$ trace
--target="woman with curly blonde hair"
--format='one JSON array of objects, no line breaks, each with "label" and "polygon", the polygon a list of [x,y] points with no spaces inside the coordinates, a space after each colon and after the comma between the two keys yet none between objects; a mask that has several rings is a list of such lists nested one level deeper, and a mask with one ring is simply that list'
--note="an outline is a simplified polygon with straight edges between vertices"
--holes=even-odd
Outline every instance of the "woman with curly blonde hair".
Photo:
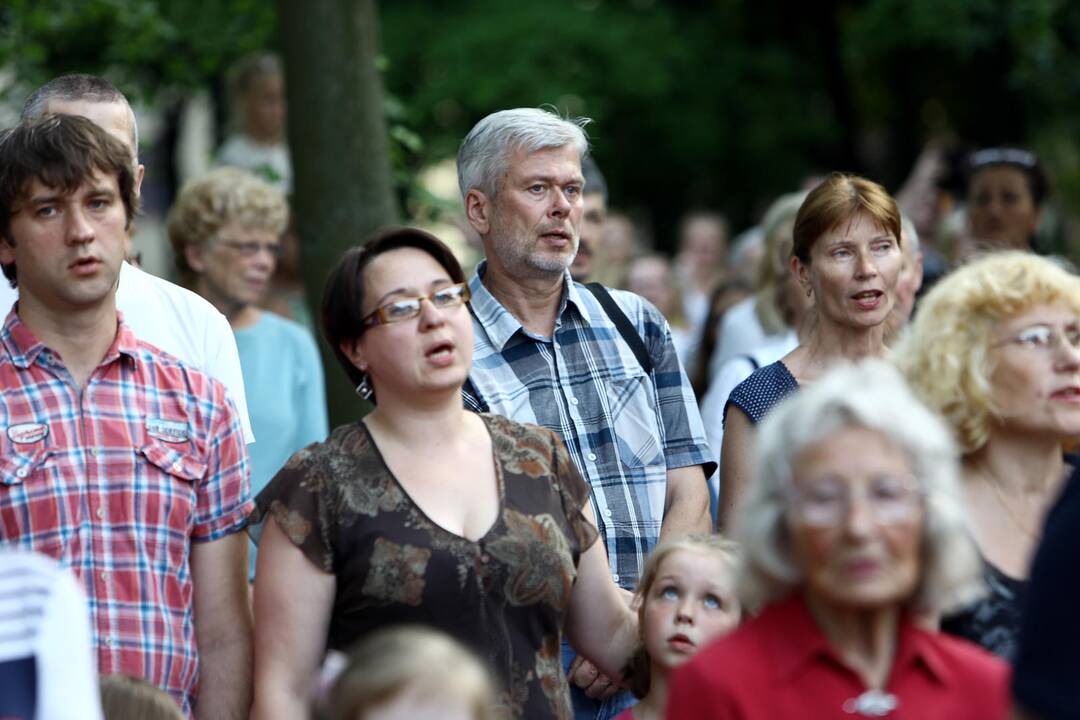
[{"label": "woman with curly blonde hair", "polygon": [[1044,515],[1071,470],[1063,454],[1064,444],[1080,436],[1080,279],[1052,261],[1019,251],[990,254],[960,269],[940,282],[923,300],[918,315],[896,352],[897,361],[917,394],[950,423],[963,453],[963,488],[976,542],[982,555],[989,595],[943,622],[944,629],[977,642],[1009,660],[1015,656],[1020,607],[1026,589],[1030,558],[1040,538]]}]

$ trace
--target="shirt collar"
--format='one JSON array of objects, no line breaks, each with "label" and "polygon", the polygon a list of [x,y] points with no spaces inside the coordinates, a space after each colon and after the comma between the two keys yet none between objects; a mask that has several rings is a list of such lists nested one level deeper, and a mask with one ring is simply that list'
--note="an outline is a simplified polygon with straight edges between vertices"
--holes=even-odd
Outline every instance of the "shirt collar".
[{"label": "shirt collar", "polygon": [[[470,281],[470,305],[475,316],[486,333],[493,347],[501,351],[517,332],[535,337],[525,331],[519,320],[500,303],[483,284],[482,279],[486,271],[486,260],[482,260],[477,266],[474,274]],[[570,306],[574,306],[588,323],[589,315],[581,299],[581,292],[567,270],[564,274],[563,292],[556,323],[558,327]]]},{"label": "shirt collar", "polygon": [[[765,609],[763,613],[771,616],[772,631],[768,638],[770,657],[774,659],[775,680],[784,684],[792,682],[813,664],[822,661],[846,667],[839,655],[830,645],[827,638],[813,617],[801,594],[795,593],[790,597]],[[918,667],[941,685],[948,685],[952,680],[952,675],[932,641],[932,634],[917,627],[906,611],[899,624],[896,657],[890,673],[890,686],[898,673],[906,672],[909,667]]]},{"label": "shirt collar", "polygon": [[[42,341],[38,340],[31,330],[22,322],[17,313],[18,302],[11,307],[0,334],[0,339],[15,365],[21,368],[27,368],[34,364],[42,353],[50,349]],[[107,365],[122,355],[137,360],[138,341],[131,329],[124,323],[121,311],[117,311],[117,332],[112,343],[99,365]]]}]

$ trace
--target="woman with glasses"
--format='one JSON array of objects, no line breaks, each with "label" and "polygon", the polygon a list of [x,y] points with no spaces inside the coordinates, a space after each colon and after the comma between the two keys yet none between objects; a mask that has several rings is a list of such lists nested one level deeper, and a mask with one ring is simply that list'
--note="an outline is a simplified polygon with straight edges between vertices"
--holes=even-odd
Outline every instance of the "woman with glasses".
[{"label": "woman with glasses", "polygon": [[[314,338],[304,326],[258,307],[265,298],[283,248],[282,237],[288,218],[288,206],[283,195],[257,176],[236,168],[219,168],[184,185],[167,219],[167,231],[182,282],[214,305],[227,319],[235,337],[252,426],[257,442],[249,446],[252,493],[258,493],[294,451],[326,437],[328,426],[322,363]],[[255,554],[252,550],[249,563],[249,577],[255,572]]]},{"label": "woman with glasses", "polygon": [[256,634],[254,719],[304,717],[314,674],[327,648],[341,651],[379,627],[401,623],[419,624],[445,631],[483,658],[498,686],[501,717],[569,718],[569,692],[559,657],[563,628],[576,647],[606,673],[618,675],[635,647],[637,618],[619,597],[588,504],[589,490],[558,437],[544,428],[464,411],[460,392],[472,364],[473,335],[464,274],[448,248],[426,232],[407,228],[388,231],[347,252],[332,271],[323,294],[322,320],[325,337],[360,393],[377,405],[363,420],[334,429],[327,441],[298,451],[259,496],[253,521],[261,535],[255,598]]},{"label": "woman with glasses", "polygon": [[753,473],[751,457],[755,427],[780,399],[812,383],[834,363],[869,357],[883,357],[888,353],[885,343],[886,321],[894,307],[904,258],[901,249],[901,218],[895,202],[880,185],[857,176],[832,174],[809,193],[796,214],[789,263],[799,287],[814,306],[800,331],[800,344],[776,362],[760,367],[731,391],[724,406],[718,518],[721,529],[730,526],[733,512]]},{"label": "woman with glasses", "polygon": [[1004,719],[1008,706],[1007,665],[969,642],[926,629],[925,618],[964,604],[980,591],[978,558],[966,528],[956,480],[955,449],[942,422],[912,397],[896,370],[879,359],[832,370],[807,389],[780,404],[760,426],[755,453],[757,473],[736,522],[736,534],[745,554],[737,585],[741,601],[757,615],[676,670],[670,687],[667,717],[683,720],[773,720],[857,717]]},{"label": "woman with glasses", "polygon": [[1050,261],[1020,250],[991,254],[948,275],[926,295],[908,336],[897,349],[897,359],[916,393],[949,422],[963,452],[963,494],[972,522],[971,530],[982,555],[989,592],[985,598],[944,621],[943,628],[974,641],[1010,660],[1015,659],[1020,618],[1031,558],[1041,536],[1044,516],[1072,469],[1063,454],[1064,447],[1080,436],[1080,279]]}]

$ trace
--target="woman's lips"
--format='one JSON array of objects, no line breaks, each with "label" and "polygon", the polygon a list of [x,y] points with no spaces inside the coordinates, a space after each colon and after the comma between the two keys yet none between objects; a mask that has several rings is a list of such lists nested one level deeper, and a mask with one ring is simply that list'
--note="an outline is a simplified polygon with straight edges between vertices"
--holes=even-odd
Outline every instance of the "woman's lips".
[{"label": "woman's lips", "polygon": [[1055,400],[1063,401],[1073,403],[1080,403],[1080,387],[1070,386],[1071,387],[1062,388],[1051,393],[1050,397]]},{"label": "woman's lips", "polygon": [[866,559],[864,560],[853,560],[844,564],[844,568],[848,576],[855,578],[866,578],[877,574],[880,568],[880,563],[874,560]]},{"label": "woman's lips", "polygon": [[445,367],[451,365],[455,359],[455,348],[452,343],[447,342],[434,345],[424,354],[429,363],[438,367]]},{"label": "woman's lips", "polygon": [[884,292],[877,290],[870,290],[857,293],[850,297],[862,310],[874,310],[880,305],[884,298]]}]

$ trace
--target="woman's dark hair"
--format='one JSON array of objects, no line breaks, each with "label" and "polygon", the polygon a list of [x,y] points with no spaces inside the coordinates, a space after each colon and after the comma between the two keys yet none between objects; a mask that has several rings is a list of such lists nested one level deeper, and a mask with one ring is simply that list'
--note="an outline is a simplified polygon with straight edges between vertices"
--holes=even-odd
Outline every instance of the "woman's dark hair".
[{"label": "woman's dark hair", "polygon": [[967,157],[966,170],[967,189],[970,189],[971,182],[979,171],[989,167],[1012,167],[1022,172],[1027,180],[1033,203],[1036,208],[1041,206],[1049,190],[1047,176],[1037,157],[1029,151],[1017,148],[986,148],[972,153]]},{"label": "woman's dark hair", "polygon": [[711,359],[717,347],[721,322],[726,312],[734,302],[720,303],[726,296],[745,297],[751,293],[753,288],[744,280],[734,277],[723,280],[710,294],[706,320],[702,327],[699,348],[695,355],[693,367],[689,370],[692,388],[698,401],[703,401],[710,383],[710,369]]},{"label": "woman's dark hair", "polygon": [[[430,233],[411,227],[395,227],[379,231],[362,244],[347,250],[330,272],[324,288],[321,307],[321,321],[323,336],[353,384],[359,384],[364,375],[349,359],[341,349],[341,344],[357,340],[365,330],[362,322],[366,314],[363,305],[365,291],[364,270],[373,259],[386,252],[401,248],[416,248],[431,255],[446,271],[455,284],[465,282],[465,277],[460,264],[449,247]],[[367,314],[375,309],[369,307]],[[376,401],[373,394],[370,401]]]}]

